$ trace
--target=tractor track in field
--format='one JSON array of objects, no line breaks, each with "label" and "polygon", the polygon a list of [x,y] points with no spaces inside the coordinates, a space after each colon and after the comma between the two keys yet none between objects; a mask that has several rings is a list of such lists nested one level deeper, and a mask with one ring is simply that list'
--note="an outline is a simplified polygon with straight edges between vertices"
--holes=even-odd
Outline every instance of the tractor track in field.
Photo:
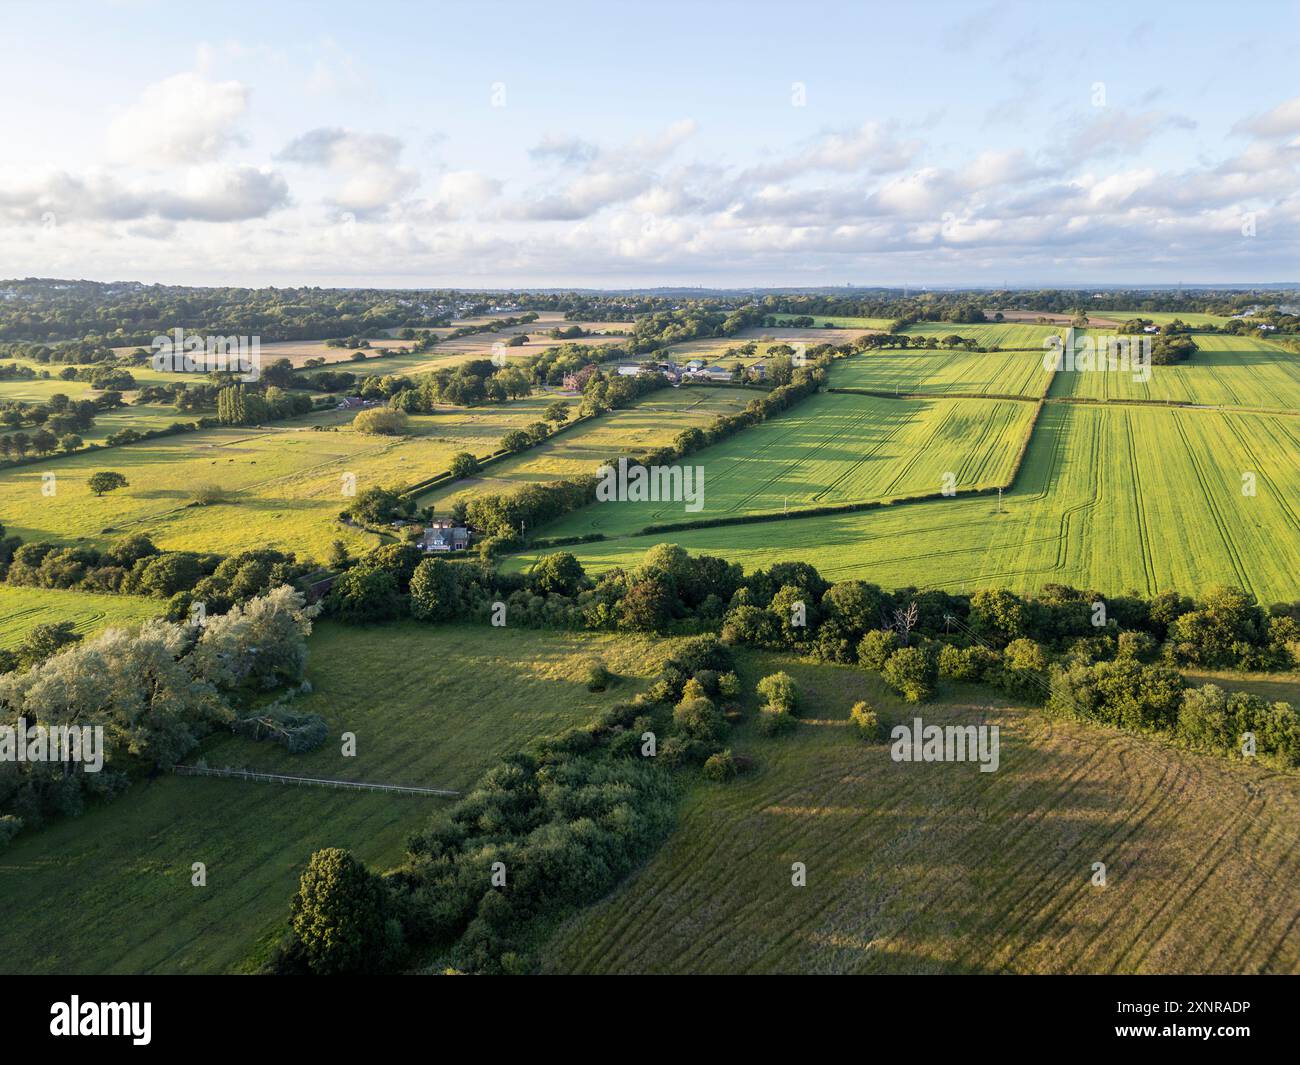
[{"label": "tractor track in field", "polygon": [[1243,565],[1228,530],[1228,526],[1216,502],[1216,498],[1210,489],[1209,481],[1198,454],[1193,448],[1185,427],[1180,419],[1175,416],[1174,421],[1184,446],[1184,452],[1187,456],[1199,483],[1202,494],[1206,502],[1206,507],[1217,529],[1231,565],[1240,583],[1240,587],[1254,594],[1255,588],[1246,575]]},{"label": "tractor track in field", "polygon": [[1300,519],[1288,501],[1286,492],[1280,490],[1267,471],[1266,464],[1262,463],[1250,443],[1247,437],[1233,419],[1225,419],[1225,423],[1229,431],[1235,438],[1245,453],[1250,459],[1258,476],[1267,484],[1279,506],[1286,516],[1293,530],[1300,531]]},{"label": "tractor track in field", "polygon": [[1141,465],[1138,458],[1134,437],[1132,419],[1125,417],[1124,426],[1129,456],[1129,466],[1131,473],[1131,488],[1138,529],[1140,547],[1146,583],[1146,594],[1151,595],[1155,593],[1157,585],[1154,569],[1150,536],[1141,476]]}]

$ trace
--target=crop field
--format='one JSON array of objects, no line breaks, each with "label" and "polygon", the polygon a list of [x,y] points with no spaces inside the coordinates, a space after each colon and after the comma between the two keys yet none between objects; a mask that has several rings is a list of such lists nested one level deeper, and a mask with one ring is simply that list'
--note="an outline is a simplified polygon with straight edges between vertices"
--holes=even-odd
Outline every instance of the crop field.
[{"label": "crop field", "polygon": [[[741,676],[748,683],[779,668],[794,674],[810,704],[795,734],[774,741],[758,737],[751,719],[733,734],[732,747],[757,759],[756,772],[726,784],[696,783],[687,794],[677,832],[649,862],[610,896],[562,924],[543,953],[546,971],[593,973],[1295,973],[1300,971],[1300,941],[1293,932],[1300,907],[1300,780],[1176,750],[1139,737],[1052,720],[966,686],[947,690],[920,711],[927,724],[997,723],[1001,729],[1000,768],[986,775],[973,764],[892,762],[887,744],[867,746],[849,732],[848,708],[863,697],[878,708],[886,728],[919,713],[890,696],[875,677],[849,667],[813,665],[747,652]],[[806,864],[807,886],[791,886],[791,863]],[[1092,863],[1106,863],[1106,887],[1092,886]]]},{"label": "crop field", "polygon": [[[113,803],[20,837],[0,857],[0,902],[15,913],[37,897],[43,905],[41,921],[5,921],[0,929],[0,971],[39,973],[192,973],[238,970],[282,927],[299,873],[314,849],[343,846],[380,870],[397,864],[407,836],[447,807],[448,799],[164,775],[135,785]],[[321,624],[310,639],[308,675],[317,693],[293,704],[326,717],[332,739],[316,751],[295,757],[274,746],[234,737],[213,737],[204,746],[207,764],[365,781],[466,789],[493,760],[518,749],[535,737],[555,733],[636,692],[668,651],[663,640],[408,623],[361,630]],[[585,661],[594,653],[624,679],[605,693],[589,694],[583,681]],[[357,734],[356,758],[341,758],[336,738],[344,729]],[[207,888],[190,887],[191,862],[207,863]]]},{"label": "crop field", "polygon": [[1185,362],[1150,367],[1150,378],[1139,382],[1131,372],[1056,372],[1051,395],[1110,400],[1147,400],[1266,409],[1300,411],[1300,356],[1268,341],[1232,336],[1198,335],[1194,338],[1200,350]]},{"label": "crop field", "polygon": [[[665,446],[686,428],[705,426],[718,416],[739,412],[758,395],[753,391],[710,386],[688,387],[655,391],[632,407],[615,411],[563,432],[535,447],[483,469],[482,476],[466,479],[416,497],[418,505],[447,509],[455,499],[485,491],[507,491],[519,485],[589,475],[610,456]],[[576,400],[569,405],[576,411]]]},{"label": "crop field", "polygon": [[955,335],[974,340],[979,346],[987,347],[998,346],[1004,349],[1029,349],[1042,352],[1044,343],[1049,336],[1061,334],[1063,326],[1020,323],[976,323],[920,322],[907,327],[903,332],[909,336],[936,337]]},{"label": "crop field", "polygon": [[1045,394],[1053,374],[1044,370],[1042,354],[1024,352],[914,351],[882,349],[835,360],[831,375],[831,387],[943,395],[951,393],[1016,395],[1037,399]]},{"label": "crop field", "polygon": [[[1173,589],[1192,595],[1217,581],[1238,584],[1268,603],[1296,598],[1294,560],[1300,553],[1300,420],[1289,416],[1148,407],[1045,405],[1015,485],[999,506],[996,496],[954,497],[864,512],[622,538],[567,548],[595,571],[634,564],[655,542],[672,541],[694,552],[720,554],[753,568],[787,560],[808,561],[832,579],[862,578],[888,586],[920,585],[961,591],[999,585],[1030,593],[1053,581],[1115,594],[1135,589],[1147,594]],[[578,519],[608,504],[598,504],[546,529],[546,536],[602,530]],[[1243,471],[1256,473],[1256,495],[1243,495]],[[526,567],[529,555],[513,564]]]},{"label": "crop field", "polygon": [[813,397],[788,412],[689,457],[687,462],[704,470],[704,507],[699,512],[684,512],[684,503],[616,501],[592,505],[547,528],[547,535],[564,536],[590,532],[624,536],[650,524],[756,513],[782,513],[784,508],[803,508],[939,492],[948,473],[954,474],[956,489],[996,486],[1010,478],[1016,455],[1033,419],[1034,405],[1014,401],[978,400],[891,400],[857,395],[826,393]]},{"label": "crop field", "polygon": [[39,625],[71,621],[78,633],[88,636],[115,624],[127,625],[149,619],[162,613],[166,606],[161,601],[132,596],[100,594],[68,590],[21,587],[0,583],[0,648],[11,648],[20,645],[31,630]]},{"label": "crop field", "polygon": [[[358,493],[374,485],[407,485],[445,470],[455,451],[489,454],[507,431],[538,421],[549,397],[537,396],[512,403],[411,417],[412,435],[404,437],[371,436],[343,427],[335,431],[313,432],[312,425],[335,426],[344,415],[330,411],[260,429],[220,428],[170,436],[101,451],[73,455],[0,471],[0,517],[10,532],[28,540],[108,540],[127,533],[147,532],[161,548],[232,553],[262,546],[277,547],[320,559],[335,538],[359,549],[374,545],[374,536],[342,526],[335,518],[350,502],[343,494],[344,473],[354,474]],[[96,498],[85,485],[90,473],[111,469],[126,475],[130,486]],[[203,507],[191,506],[195,486],[214,483],[232,494],[232,502]],[[54,496],[43,494],[47,473],[54,475]]]}]

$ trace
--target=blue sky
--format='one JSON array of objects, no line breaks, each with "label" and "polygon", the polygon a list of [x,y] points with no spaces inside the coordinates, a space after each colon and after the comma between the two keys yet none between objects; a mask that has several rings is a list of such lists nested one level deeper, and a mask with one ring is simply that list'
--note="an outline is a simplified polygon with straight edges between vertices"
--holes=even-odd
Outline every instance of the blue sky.
[{"label": "blue sky", "polygon": [[193,283],[559,286],[1240,282],[1296,279],[1300,204],[1300,86],[1291,52],[1300,26],[1300,4],[892,4],[744,3],[171,4],[129,1],[109,4],[9,3],[0,33],[8,88],[0,117],[0,276],[48,275]]}]

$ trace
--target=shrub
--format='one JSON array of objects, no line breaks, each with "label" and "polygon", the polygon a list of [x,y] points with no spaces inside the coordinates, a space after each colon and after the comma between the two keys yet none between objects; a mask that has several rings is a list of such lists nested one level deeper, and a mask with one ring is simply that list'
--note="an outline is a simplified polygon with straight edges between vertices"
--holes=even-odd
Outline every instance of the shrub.
[{"label": "shrub", "polygon": [[359,432],[382,435],[402,435],[407,433],[409,428],[409,418],[404,411],[386,407],[377,407],[359,412],[353,420],[352,427]]},{"label": "shrub", "polygon": [[459,452],[452,456],[449,469],[452,477],[458,479],[468,477],[477,472],[479,468],[478,459],[470,452]]},{"label": "shrub", "polygon": [[791,676],[783,671],[768,676],[759,681],[756,690],[765,700],[765,708],[775,711],[796,714],[798,710],[799,696],[797,684]]},{"label": "shrub", "polygon": [[896,651],[886,660],[882,673],[885,680],[908,702],[917,702],[927,699],[933,694],[937,676],[937,665],[933,657],[918,647],[905,647]]},{"label": "shrub", "polygon": [[214,483],[207,483],[199,485],[192,490],[192,500],[197,504],[206,506],[222,503],[227,500],[227,493],[222,487]]},{"label": "shrub", "polygon": [[611,674],[603,662],[598,659],[594,659],[587,665],[586,674],[587,691],[592,692],[600,692],[605,691],[611,681]]},{"label": "shrub", "polygon": [[857,651],[858,661],[864,668],[874,671],[882,671],[889,657],[900,648],[900,641],[897,633],[893,629],[885,630],[876,629],[867,632],[859,642]]},{"label": "shrub", "polygon": [[305,952],[308,968],[316,974],[340,974],[382,970],[395,951],[400,934],[388,921],[389,896],[381,880],[345,850],[329,848],[314,853],[302,875],[292,905],[291,925]]},{"label": "shrub", "polygon": [[758,718],[757,727],[761,735],[768,737],[776,737],[794,730],[797,725],[797,719],[791,713],[764,708],[760,713]]},{"label": "shrub", "polygon": [[857,734],[868,743],[878,743],[881,739],[881,731],[877,713],[866,701],[858,701],[852,707],[850,713],[850,719]]},{"label": "shrub", "polygon": [[710,756],[705,762],[703,768],[704,775],[711,780],[719,782],[724,782],[735,778],[738,772],[735,760],[731,749],[726,749]]},{"label": "shrub", "polygon": [[708,698],[692,698],[683,700],[673,711],[673,721],[675,726],[692,739],[711,744],[719,742],[726,733],[727,725],[721,711]]}]

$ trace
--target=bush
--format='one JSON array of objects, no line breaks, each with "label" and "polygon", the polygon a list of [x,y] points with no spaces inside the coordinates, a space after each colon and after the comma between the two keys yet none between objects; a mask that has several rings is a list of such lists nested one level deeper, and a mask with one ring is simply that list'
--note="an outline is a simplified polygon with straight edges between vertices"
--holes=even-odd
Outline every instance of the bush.
[{"label": "bush", "polygon": [[292,902],[291,925],[304,950],[308,968],[315,974],[343,974],[382,970],[395,952],[400,935],[388,921],[389,896],[380,878],[371,873],[347,851],[335,847],[314,852],[301,877],[299,888]]},{"label": "bush", "polygon": [[352,428],[363,433],[383,435],[405,435],[409,429],[409,419],[405,411],[384,407],[378,407],[359,412],[352,421]]},{"label": "bush", "polygon": [[862,739],[869,743],[878,743],[881,739],[881,729],[877,713],[866,701],[859,701],[854,704],[850,712],[850,719],[855,730]]},{"label": "bush", "polygon": [[598,659],[593,659],[588,665],[586,670],[587,678],[587,691],[592,692],[600,692],[605,691],[611,681],[611,675],[604,663]]},{"label": "bush", "polygon": [[901,643],[897,633],[893,630],[877,630],[868,631],[859,642],[857,652],[859,664],[867,669],[879,672],[883,669],[888,658],[900,648]]},{"label": "bush", "polygon": [[761,735],[768,737],[777,737],[792,731],[797,727],[797,719],[791,713],[764,708],[760,713],[758,718],[757,727]]},{"label": "bush", "polygon": [[799,694],[797,684],[791,676],[783,671],[768,676],[759,681],[756,690],[765,700],[765,709],[793,714],[798,714]]},{"label": "bush", "polygon": [[726,733],[728,726],[720,710],[709,699],[697,697],[683,700],[673,711],[673,721],[675,726],[691,739],[710,744],[718,743]]},{"label": "bush", "polygon": [[907,702],[919,702],[929,698],[933,694],[938,672],[936,663],[933,657],[920,648],[906,647],[893,652],[885,662],[882,674],[887,683],[897,691]]},{"label": "bush", "polygon": [[227,493],[222,487],[214,483],[199,484],[193,489],[192,494],[193,502],[199,505],[213,505],[225,502],[227,498]]},{"label": "bush", "polygon": [[975,682],[987,679],[992,671],[1000,666],[1001,658],[996,652],[978,645],[966,648],[945,644],[940,650],[938,658],[939,675],[960,681]]},{"label": "bush", "polygon": [[719,782],[724,782],[735,778],[738,772],[735,759],[731,749],[726,749],[710,756],[705,762],[703,768],[704,775],[711,780]]},{"label": "bush", "polygon": [[459,452],[452,456],[449,469],[452,477],[458,479],[468,477],[477,472],[479,468],[478,459],[470,452]]}]

